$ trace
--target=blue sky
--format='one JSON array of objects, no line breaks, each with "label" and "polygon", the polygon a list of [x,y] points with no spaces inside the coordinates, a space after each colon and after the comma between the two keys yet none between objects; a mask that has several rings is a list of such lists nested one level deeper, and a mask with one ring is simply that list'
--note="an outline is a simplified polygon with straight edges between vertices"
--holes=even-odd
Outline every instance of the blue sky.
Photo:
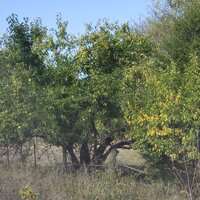
[{"label": "blue sky", "polygon": [[17,14],[21,20],[24,17],[28,17],[31,21],[38,17],[42,19],[43,24],[49,28],[55,28],[56,16],[59,13],[61,13],[63,20],[69,21],[68,31],[73,34],[84,33],[84,25],[91,22],[96,23],[98,19],[107,18],[111,21],[118,21],[121,23],[129,21],[133,22],[134,21],[138,22],[140,18],[144,18],[147,15],[150,8],[153,3],[153,0],[0,0],[0,37],[6,30],[7,26],[6,18],[13,13]]}]

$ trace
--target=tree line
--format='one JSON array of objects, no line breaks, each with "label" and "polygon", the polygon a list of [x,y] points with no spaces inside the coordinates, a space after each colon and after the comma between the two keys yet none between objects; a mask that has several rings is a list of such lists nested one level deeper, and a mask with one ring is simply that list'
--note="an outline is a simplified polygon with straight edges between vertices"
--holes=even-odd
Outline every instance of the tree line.
[{"label": "tree line", "polygon": [[[36,137],[43,138],[45,142],[61,147],[63,151],[63,163],[66,168],[68,153],[75,168],[81,164],[87,165],[92,164],[101,164],[114,148],[135,148],[141,150],[150,162],[155,165],[159,163],[174,162],[184,159],[191,161],[198,165],[200,146],[200,73],[199,61],[200,43],[200,2],[196,0],[187,1],[183,0],[177,1],[163,1],[159,8],[155,8],[152,12],[152,16],[148,18],[141,24],[133,27],[128,23],[123,24],[112,23],[107,20],[100,20],[96,25],[87,25],[85,33],[79,36],[68,34],[67,27],[68,23],[62,20],[61,16],[57,15],[57,28],[53,30],[48,30],[39,18],[31,23],[27,17],[20,21],[18,16],[14,14],[7,18],[8,29],[1,39],[0,58],[0,145],[8,149],[12,146],[20,149],[26,141]],[[76,143],[80,146],[79,153],[75,152]]]}]

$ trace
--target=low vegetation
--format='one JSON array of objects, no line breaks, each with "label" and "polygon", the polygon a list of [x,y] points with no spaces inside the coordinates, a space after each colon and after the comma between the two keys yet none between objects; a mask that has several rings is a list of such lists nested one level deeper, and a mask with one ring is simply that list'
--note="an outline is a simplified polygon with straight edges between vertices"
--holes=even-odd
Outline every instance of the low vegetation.
[{"label": "low vegetation", "polygon": [[[34,200],[39,199],[44,200],[67,200],[65,199],[74,200],[92,200],[96,199],[119,200],[147,200],[151,199],[164,200],[174,200],[187,199],[185,194],[180,189],[175,182],[173,183],[165,183],[161,181],[153,182],[136,181],[133,177],[127,176],[123,176],[111,170],[109,171],[93,171],[90,175],[80,171],[75,173],[70,172],[63,174],[60,170],[49,168],[34,168],[14,165],[8,170],[1,165],[0,176],[0,200],[22,200],[23,194],[26,200]],[[30,195],[35,196],[35,199]]]}]

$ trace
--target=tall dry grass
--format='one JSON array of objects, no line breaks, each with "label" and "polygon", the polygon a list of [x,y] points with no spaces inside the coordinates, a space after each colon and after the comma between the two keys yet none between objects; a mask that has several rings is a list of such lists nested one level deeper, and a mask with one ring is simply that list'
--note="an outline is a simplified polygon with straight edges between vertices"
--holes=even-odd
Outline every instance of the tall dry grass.
[{"label": "tall dry grass", "polygon": [[89,174],[82,171],[74,173],[68,172],[64,173],[58,168],[49,168],[39,167],[35,168],[19,165],[13,165],[9,169],[4,166],[0,166],[0,200],[20,200],[20,196],[19,193],[21,189],[27,186],[39,194],[39,199],[44,200],[124,200],[147,200],[151,199],[162,200],[184,200],[184,195],[179,192],[179,188],[174,184],[159,182],[161,181],[156,182],[146,183],[142,181],[137,181],[132,177],[123,177],[119,174],[111,170],[107,171],[95,171]]}]

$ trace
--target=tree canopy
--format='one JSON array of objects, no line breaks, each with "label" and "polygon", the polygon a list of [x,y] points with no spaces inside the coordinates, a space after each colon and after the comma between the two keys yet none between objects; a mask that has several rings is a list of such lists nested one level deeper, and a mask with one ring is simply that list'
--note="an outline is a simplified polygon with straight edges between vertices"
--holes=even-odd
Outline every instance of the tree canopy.
[{"label": "tree canopy", "polygon": [[[2,146],[21,145],[27,140],[37,137],[41,137],[48,143],[53,144],[63,149],[63,158],[66,166],[67,151],[75,167],[81,164],[102,163],[114,148],[129,148],[133,147],[142,150],[155,164],[165,158],[172,161],[181,159],[183,155],[189,159],[199,159],[200,141],[199,129],[200,119],[200,88],[199,47],[200,43],[199,36],[200,3],[196,0],[189,1],[180,1],[164,1],[163,7],[155,10],[154,14],[139,31],[128,24],[111,23],[107,20],[101,20],[94,26],[88,24],[84,34],[79,36],[70,35],[67,30],[68,23],[63,21],[61,16],[57,16],[57,29],[49,31],[42,23],[40,19],[30,22],[26,17],[20,22],[17,15],[11,15],[8,19],[8,32],[1,38],[0,59],[0,75],[1,79],[0,106],[0,142]],[[77,143],[79,147],[79,154],[77,150]]]}]

